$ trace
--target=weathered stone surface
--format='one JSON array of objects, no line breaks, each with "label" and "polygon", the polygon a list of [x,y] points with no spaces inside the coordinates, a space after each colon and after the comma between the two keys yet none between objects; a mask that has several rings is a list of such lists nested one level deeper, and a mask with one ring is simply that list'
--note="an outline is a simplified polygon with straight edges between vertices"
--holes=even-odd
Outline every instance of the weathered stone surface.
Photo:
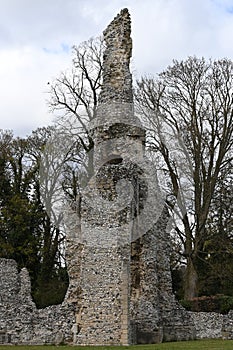
[{"label": "weathered stone surface", "polygon": [[8,259],[0,259],[0,343],[21,344],[45,344],[58,343],[62,338],[65,343],[73,343],[73,336],[71,330],[74,321],[74,313],[72,307],[68,305],[58,305],[39,310],[38,311],[31,297],[31,288],[29,275],[26,269],[22,269],[20,273],[18,273],[16,261]]},{"label": "weathered stone surface", "polygon": [[[131,54],[130,19],[128,11],[125,9],[113,20],[104,33],[106,48],[104,55],[103,84],[96,118],[90,125],[94,141],[94,166],[95,174],[82,197],[80,239],[80,244],[83,248],[79,281],[81,293],[77,296],[80,308],[77,312],[79,334],[76,338],[76,344],[110,344],[150,343],[162,341],[164,324],[167,328],[174,323],[168,321],[174,309],[180,309],[172,294],[169,261],[168,237],[166,237],[167,214],[163,211],[164,205],[156,179],[156,172],[152,165],[145,157],[144,149],[145,139],[145,131],[134,113],[132,94],[132,81],[129,67]],[[172,337],[182,339],[193,338],[192,323],[189,330],[187,323],[192,321],[187,314],[185,335],[178,328]],[[181,313],[175,317],[180,329],[184,318],[181,314],[183,310],[180,306]]]},{"label": "weathered stone surface", "polygon": [[94,174],[78,203],[72,208],[67,208],[66,223],[69,232],[66,241],[66,256],[70,283],[64,302],[38,311],[31,297],[30,279],[26,269],[18,272],[16,263],[12,260],[0,259],[0,343],[19,344],[46,344],[119,345],[155,343],[164,341],[185,340],[199,338],[218,338],[233,339],[233,312],[223,316],[215,313],[192,313],[185,310],[178,304],[172,292],[172,287],[169,260],[170,253],[168,224],[169,218],[157,181],[156,171],[150,161],[145,158],[144,148],[145,142],[145,131],[134,113],[131,72],[129,68],[132,48],[130,16],[126,8],[110,23],[104,33],[106,48],[104,55],[103,84],[96,116],[90,126],[94,142]]},{"label": "weathered stone surface", "polygon": [[[71,279],[74,283],[73,290],[79,290],[79,295],[72,291],[68,292],[77,298],[77,326],[76,343],[84,345],[96,345],[127,344],[131,343],[130,314],[130,248],[132,225],[131,205],[123,197],[123,202],[117,202],[118,194],[116,186],[120,180],[131,181],[135,171],[132,160],[143,156],[145,133],[140,123],[134,115],[132,100],[132,79],[129,67],[132,44],[130,33],[130,17],[126,8],[117,16],[104,32],[106,47],[104,55],[103,82],[96,119],[90,125],[95,145],[94,152],[94,165],[95,175],[90,182],[82,197],[80,234],[72,248],[72,256],[76,256],[79,250],[80,259],[76,267],[79,272],[78,280]],[[70,236],[76,236],[75,226]],[[75,268],[72,260],[67,264]]]},{"label": "weathered stone surface", "polygon": [[233,339],[233,310],[231,310],[228,314],[223,316],[222,334],[222,338],[225,339]]},{"label": "weathered stone surface", "polygon": [[198,339],[211,338],[221,338],[222,336],[223,316],[224,315],[216,313],[198,312],[199,313],[192,312],[194,313],[190,313],[194,321],[195,328],[196,332],[196,336]]},{"label": "weathered stone surface", "polygon": [[100,103],[103,104],[115,101],[131,103],[133,102],[132,87],[132,77],[129,68],[130,60],[132,53],[131,25],[131,21],[129,13],[127,9],[123,9],[108,26],[104,33],[104,39],[106,44],[106,48],[103,59],[103,84],[100,96]]}]

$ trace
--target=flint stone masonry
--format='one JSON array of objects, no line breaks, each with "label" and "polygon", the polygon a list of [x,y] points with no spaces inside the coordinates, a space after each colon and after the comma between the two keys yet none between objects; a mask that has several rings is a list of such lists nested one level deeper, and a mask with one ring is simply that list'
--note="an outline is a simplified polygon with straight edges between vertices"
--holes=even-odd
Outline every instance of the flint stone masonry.
[{"label": "flint stone masonry", "polygon": [[223,316],[222,333],[222,338],[225,339],[233,339],[233,310],[230,310],[228,314]]},{"label": "flint stone masonry", "polygon": [[196,331],[196,334],[197,338],[201,339],[208,338],[220,338],[222,337],[223,317],[225,317],[221,314],[215,313],[200,312],[196,313],[195,312],[191,313],[194,323]]},{"label": "flint stone masonry", "polygon": [[132,86],[132,78],[129,67],[132,49],[131,30],[131,22],[128,10],[124,8],[110,24],[104,32],[106,47],[103,59],[103,85],[95,118],[89,126],[94,142],[94,174],[75,208],[67,208],[66,217],[66,224],[68,231],[66,242],[66,255],[69,277],[69,286],[63,303],[38,310],[31,297],[30,279],[27,270],[23,268],[19,273],[15,260],[0,259],[0,344],[52,344],[97,345],[121,345],[155,343],[166,341],[184,340],[200,338],[216,338],[233,339],[233,311],[226,315],[187,312],[175,299],[173,295],[169,261],[171,251],[169,235],[169,215],[164,204],[164,198],[158,186],[156,171],[150,161],[144,157],[145,131],[134,113]]},{"label": "flint stone masonry", "polygon": [[121,102],[133,103],[132,84],[132,76],[129,69],[129,65],[132,52],[131,25],[131,21],[129,13],[127,9],[123,9],[114,19],[109,25],[104,32],[104,37],[106,48],[103,58],[103,82],[99,100],[101,105],[112,101],[123,103]]},{"label": "flint stone masonry", "polygon": [[74,321],[74,314],[72,307],[64,304],[52,306],[38,311],[31,297],[31,286],[28,272],[25,268],[18,272],[16,261],[9,259],[0,259],[0,344],[57,344],[64,342],[69,343],[73,342],[72,328]]},{"label": "flint stone masonry", "polygon": [[[60,344],[64,343],[71,344],[75,343],[78,330],[74,317],[74,309],[66,303],[49,307],[41,310],[37,310],[30,296],[30,281],[27,270],[25,269],[18,273],[16,262],[9,259],[0,259],[0,277],[1,284],[0,295],[1,299],[0,306],[0,344]],[[186,329],[185,326],[187,316],[193,319],[195,336],[196,339],[211,338],[233,339],[233,310],[226,315],[214,313],[207,313],[203,312],[197,313],[183,311],[183,322],[181,322],[180,311],[178,311],[178,323],[175,311],[173,310],[170,329],[165,327],[161,324],[153,338],[154,342],[174,340],[179,340],[178,334],[183,335],[180,340],[185,340]],[[145,343],[146,335],[151,339],[151,333],[142,333],[138,332],[137,337],[138,342]],[[118,297],[116,288],[115,293],[116,300]],[[95,307],[98,308],[98,303]]]},{"label": "flint stone masonry", "polygon": [[[169,218],[164,206],[164,201],[157,185],[155,170],[149,161],[145,159],[144,147],[145,141],[145,132],[139,120],[135,115],[132,96],[132,79],[129,67],[132,47],[130,15],[125,8],[112,22],[103,33],[106,45],[103,66],[103,85],[95,119],[90,126],[94,142],[94,167],[95,175],[91,180],[82,197],[79,244],[73,242],[75,249],[82,247],[79,265],[78,292],[77,325],[78,331],[75,344],[88,345],[126,345],[134,343],[152,343],[162,341],[165,333],[169,334],[173,323],[170,319],[174,309],[179,311],[175,317],[180,326],[173,332],[173,339],[194,339],[192,320],[188,314],[183,318],[184,312],[172,295],[169,265],[169,249],[166,228]],[[75,228],[70,236],[76,235]],[[184,331],[182,327],[185,319]]]}]

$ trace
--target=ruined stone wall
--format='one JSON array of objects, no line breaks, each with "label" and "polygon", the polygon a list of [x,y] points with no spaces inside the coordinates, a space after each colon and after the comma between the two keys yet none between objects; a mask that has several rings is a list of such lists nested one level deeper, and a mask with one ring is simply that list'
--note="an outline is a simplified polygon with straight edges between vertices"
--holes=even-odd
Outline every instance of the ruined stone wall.
[{"label": "ruined stone wall", "polygon": [[129,13],[127,9],[123,9],[114,19],[109,25],[104,32],[104,37],[106,48],[103,58],[103,82],[99,102],[101,104],[116,102],[123,102],[132,103],[133,101],[132,86],[132,77],[129,68],[130,59],[132,54],[131,24],[131,21]]},{"label": "ruined stone wall", "polygon": [[196,336],[198,339],[213,338],[220,338],[222,337],[223,317],[225,317],[221,314],[215,313],[209,312],[211,313],[203,312],[190,312],[190,314],[193,319],[196,332]]},{"label": "ruined stone wall", "polygon": [[[0,344],[63,344],[61,343],[75,344],[77,335],[79,330],[76,327],[77,320],[74,319],[74,311],[70,305],[64,302],[62,305],[57,305],[38,310],[32,300],[30,293],[30,281],[27,270],[25,268],[18,274],[16,262],[9,259],[0,259]],[[193,335],[195,339],[214,338],[233,339],[233,310],[226,315],[215,313],[199,312],[188,312],[183,310],[183,315],[178,307],[176,311],[170,312],[170,328],[164,328],[161,323],[154,336],[154,342],[189,339],[190,337],[185,326],[189,320],[190,332],[192,323],[194,324]],[[94,311],[97,307],[106,313],[109,305],[105,305],[106,300],[101,304],[94,297],[93,302]],[[119,297],[118,293],[120,290],[117,285],[118,280],[116,279],[116,285],[114,289],[114,294],[116,301]],[[145,334],[139,332],[137,336],[140,343],[145,342]],[[143,305],[145,307],[144,312],[147,316],[150,309],[149,299],[148,303]],[[91,327],[91,319],[87,319],[87,325]],[[151,333],[149,329],[147,336],[151,338]],[[82,312],[87,315],[84,306]],[[154,294],[157,301],[158,292]],[[105,339],[108,332],[108,328],[106,328]],[[159,322],[158,318],[155,318],[154,322]],[[111,249],[108,256],[111,259]],[[114,302],[109,297],[109,303]],[[108,288],[104,291],[108,294]],[[160,306],[156,306],[158,312]],[[116,313],[116,319],[120,316]],[[97,315],[93,313],[93,318]],[[96,328],[92,328],[93,332]]]},{"label": "ruined stone wall", "polygon": [[71,306],[66,304],[52,306],[44,309],[38,310],[31,298],[31,286],[28,272],[25,268],[18,272],[16,261],[9,259],[0,259],[0,344],[46,344],[73,343],[73,337],[72,329],[74,322],[74,313]]},{"label": "ruined stone wall", "polygon": [[233,310],[230,310],[228,314],[223,316],[222,333],[222,338],[225,339],[233,339]]},{"label": "ruined stone wall", "polygon": [[233,339],[233,312],[226,315],[187,312],[175,299],[173,294],[169,261],[170,251],[169,240],[169,216],[164,204],[164,200],[157,183],[156,171],[150,161],[145,158],[144,148],[145,142],[145,131],[134,113],[132,86],[132,78],[129,67],[132,48],[130,16],[126,8],[110,24],[104,32],[106,48],[104,56],[103,84],[96,116],[89,126],[94,140],[94,174],[84,192],[80,202],[73,208],[67,207],[66,222],[68,232],[66,244],[69,286],[64,303],[38,310],[32,300],[30,292],[30,280],[26,269],[18,272],[16,263],[12,260],[0,259],[0,343],[17,344],[58,344],[63,343],[85,345],[126,345],[136,343],[154,343],[165,341],[220,337]]},{"label": "ruined stone wall", "polygon": [[[185,319],[182,313],[183,309],[177,304],[172,293],[169,260],[169,247],[165,235],[168,217],[164,211],[164,203],[157,182],[156,171],[153,166],[145,157],[144,149],[145,139],[145,132],[139,120],[135,115],[132,96],[132,77],[129,69],[132,45],[130,34],[131,26],[129,13],[125,8],[111,23],[104,32],[106,47],[104,54],[103,85],[95,119],[90,126],[94,141],[94,166],[95,174],[82,197],[81,226],[80,234],[82,238],[83,253],[81,262],[80,293],[78,297],[80,308],[77,312],[78,326],[77,344],[107,344],[154,343],[162,340],[165,334],[169,334],[174,323],[169,321],[172,313],[176,310],[176,321],[179,325],[173,333],[173,338],[186,339],[193,339],[193,322],[187,314]],[[181,330],[182,322],[186,332]]]},{"label": "ruined stone wall", "polygon": [[[134,151],[133,135],[134,130],[126,129],[121,125],[127,125],[127,118],[133,118],[132,101],[132,80],[129,68],[129,60],[131,55],[130,18],[128,11],[124,9],[112,22],[104,33],[106,48],[104,55],[103,84],[97,111],[97,116],[90,126],[95,145],[94,152],[94,165],[95,175],[83,193],[81,205],[81,219],[79,229],[73,214],[67,213],[67,221],[70,233],[69,243],[70,257],[68,262],[71,286],[68,291],[68,300],[76,299],[76,331],[75,344],[88,345],[130,344],[129,294],[130,282],[128,277],[130,272],[130,246],[129,242],[130,224],[130,214],[129,207],[119,211],[119,202],[114,208],[115,185],[116,181],[127,173],[125,166],[119,163],[126,152],[125,143]],[[75,266],[73,258],[79,251],[79,259]],[[74,224],[72,228],[69,222],[73,219]],[[139,141],[137,148],[139,152],[141,146]],[[132,126],[136,126],[134,120]]]}]

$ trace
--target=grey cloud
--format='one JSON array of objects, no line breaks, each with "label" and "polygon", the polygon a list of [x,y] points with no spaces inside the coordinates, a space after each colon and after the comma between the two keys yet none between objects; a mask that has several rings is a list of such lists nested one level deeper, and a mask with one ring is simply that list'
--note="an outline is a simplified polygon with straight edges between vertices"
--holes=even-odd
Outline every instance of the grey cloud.
[{"label": "grey cloud", "polygon": [[[4,127],[15,125],[15,129],[20,130],[18,121],[20,118],[20,125],[25,125],[25,130],[38,124],[38,120],[51,120],[41,102],[45,96],[41,96],[44,84],[58,74],[62,70],[66,70],[69,56],[71,61],[70,49],[72,45],[76,45],[92,36],[100,35],[106,26],[123,7],[129,7],[132,19],[133,53],[133,68],[138,74],[147,73],[157,74],[175,59],[184,59],[194,54],[208,58],[226,57],[233,58],[233,48],[231,44],[231,34],[233,29],[232,12],[232,0],[98,0],[0,0],[0,56],[1,62],[0,73],[5,74],[1,76],[0,87],[0,92],[9,92],[9,98],[4,100],[0,107],[0,123],[4,119]],[[26,63],[19,67],[15,63],[16,74],[10,73],[9,64],[14,65],[14,50],[17,50],[17,58],[21,58],[21,54],[25,48],[29,50]],[[20,103],[22,93],[28,95],[26,107]],[[21,88],[17,91],[11,88],[12,81]],[[28,86],[29,78],[31,86],[38,87],[32,91]],[[23,81],[18,82],[19,77],[25,77]],[[31,68],[29,73],[28,64],[35,69]],[[1,53],[5,54],[1,60]],[[14,107],[10,102],[14,100]],[[9,50],[9,58],[6,56]],[[6,105],[8,100],[10,105]]]},{"label": "grey cloud", "polygon": [[26,0],[1,0],[0,22],[1,24],[1,43],[8,46],[31,45],[41,45],[44,43],[53,43],[57,41],[68,41],[75,40],[75,37],[79,35],[84,37],[89,35],[94,27],[91,22],[88,25],[83,14],[83,10],[85,6],[85,1],[61,0],[42,0],[38,1]]}]

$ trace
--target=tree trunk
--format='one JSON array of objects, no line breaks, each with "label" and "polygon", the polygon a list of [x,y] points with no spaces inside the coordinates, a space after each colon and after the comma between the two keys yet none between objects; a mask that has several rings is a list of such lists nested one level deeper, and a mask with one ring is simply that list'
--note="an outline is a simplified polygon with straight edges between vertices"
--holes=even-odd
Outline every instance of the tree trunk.
[{"label": "tree trunk", "polygon": [[188,257],[187,261],[187,265],[184,278],[184,299],[189,300],[197,296],[197,284],[198,278],[196,270],[194,265],[193,260],[191,257]]}]

